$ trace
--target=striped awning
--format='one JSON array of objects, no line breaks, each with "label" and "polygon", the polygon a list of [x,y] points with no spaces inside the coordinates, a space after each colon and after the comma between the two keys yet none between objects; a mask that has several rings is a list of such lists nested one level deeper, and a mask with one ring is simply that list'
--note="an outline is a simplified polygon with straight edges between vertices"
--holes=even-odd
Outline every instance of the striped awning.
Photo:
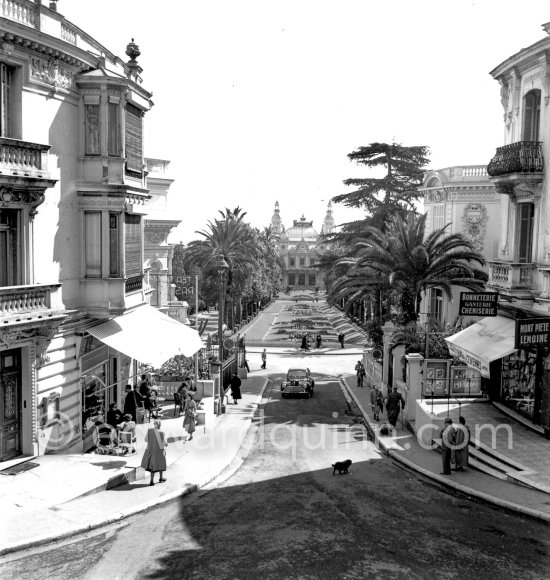
[{"label": "striped awning", "polygon": [[167,316],[155,308],[147,305],[143,305],[122,315],[109,320],[87,330],[88,333],[110,347],[140,362],[152,365],[155,368],[159,368],[164,362],[177,355],[192,356],[203,346],[199,333],[195,330]]}]

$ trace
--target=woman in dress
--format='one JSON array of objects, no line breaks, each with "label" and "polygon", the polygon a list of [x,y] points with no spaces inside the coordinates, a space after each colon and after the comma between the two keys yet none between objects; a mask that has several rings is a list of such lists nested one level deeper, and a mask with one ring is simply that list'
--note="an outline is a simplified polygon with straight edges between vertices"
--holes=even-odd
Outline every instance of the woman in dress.
[{"label": "woman in dress", "polygon": [[165,448],[167,444],[164,432],[160,430],[161,422],[157,419],[153,421],[153,427],[149,428],[145,436],[145,442],[148,443],[141,462],[141,467],[150,472],[150,486],[154,486],[154,474],[159,471],[159,484],[167,480],[162,476],[167,467],[166,460]]},{"label": "woman in dress", "polygon": [[187,391],[187,395],[184,408],[184,418],[183,425],[184,429],[186,429],[190,436],[189,436],[188,440],[192,440],[195,429],[195,422],[197,414],[197,407],[195,402],[193,398],[193,394]]},{"label": "woman in dress", "polygon": [[468,467],[469,457],[469,443],[471,436],[470,430],[466,423],[464,416],[459,416],[459,424],[455,430],[455,450],[453,450],[453,458],[457,471],[464,471],[464,467]]},{"label": "woman in dress", "polygon": [[230,385],[231,393],[232,399],[233,397],[234,404],[237,404],[238,400],[242,398],[240,389],[242,382],[237,373],[235,372],[232,377]]}]

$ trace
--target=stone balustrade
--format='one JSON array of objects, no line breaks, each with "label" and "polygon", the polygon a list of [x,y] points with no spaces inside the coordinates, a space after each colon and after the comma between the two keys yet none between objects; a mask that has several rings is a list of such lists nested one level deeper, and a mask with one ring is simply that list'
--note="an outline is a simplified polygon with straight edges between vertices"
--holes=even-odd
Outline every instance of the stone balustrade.
[{"label": "stone balustrade", "polygon": [[533,283],[533,276],[537,265],[530,263],[513,263],[489,262],[489,279],[488,284],[493,287],[505,289],[509,290],[531,288]]},{"label": "stone balustrade", "polygon": [[5,18],[33,28],[35,28],[37,19],[36,13],[37,5],[29,0],[0,0],[0,15]]},{"label": "stone balustrade", "polygon": [[487,166],[483,165],[484,166],[465,166],[463,169],[463,177],[467,178],[474,177],[483,177],[488,175],[487,170]]},{"label": "stone balustrade", "polygon": [[38,177],[46,177],[48,172],[47,169],[47,153],[50,148],[50,146],[1,137],[0,140],[0,172],[6,174],[15,174],[28,175]]},{"label": "stone balustrade", "polygon": [[3,317],[12,317],[19,314],[25,314],[37,311],[44,311],[52,309],[52,296],[60,286],[60,284],[52,284],[50,285],[34,285],[20,286],[0,287],[0,319]]}]

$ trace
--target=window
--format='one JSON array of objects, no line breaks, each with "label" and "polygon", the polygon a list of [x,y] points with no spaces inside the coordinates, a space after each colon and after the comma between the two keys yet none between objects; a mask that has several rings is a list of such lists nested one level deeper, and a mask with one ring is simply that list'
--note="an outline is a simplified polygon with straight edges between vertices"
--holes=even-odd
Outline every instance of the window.
[{"label": "window", "polygon": [[101,277],[102,273],[101,264],[101,255],[102,251],[101,236],[101,212],[85,212],[85,277]]},{"label": "window", "polygon": [[300,258],[300,266],[303,267],[305,266],[305,258]]},{"label": "window", "polygon": [[296,266],[295,265],[295,257],[290,257],[289,260],[289,265],[292,267]]},{"label": "window", "polygon": [[143,167],[143,146],[142,123],[142,114],[141,110],[131,104],[127,104],[125,111],[125,147],[126,169],[141,174]]},{"label": "window", "polygon": [[301,286],[305,286],[305,274],[299,274],[298,277],[298,285]]},{"label": "window", "polygon": [[541,96],[540,90],[532,90],[526,94],[523,101],[524,105],[523,118],[523,141],[539,141],[540,114]]},{"label": "window", "polygon": [[5,137],[13,137],[12,101],[13,81],[14,72],[13,68],[8,66],[4,63],[0,63],[0,136]]},{"label": "window", "polygon": [[445,224],[444,221],[444,205],[439,204],[433,206],[433,230],[437,230],[443,228]]},{"label": "window", "polygon": [[309,286],[315,286],[316,284],[316,275],[314,274],[310,274],[309,277]]},{"label": "window", "polygon": [[109,260],[109,273],[110,277],[118,277],[120,273],[119,229],[119,214],[113,213],[109,213],[109,245],[110,249]]},{"label": "window", "polygon": [[[112,102],[110,101],[108,105],[108,124],[109,128],[108,135],[108,152],[110,156],[120,156],[120,141],[121,143],[120,134],[120,107],[118,102]],[[110,97],[111,100],[113,97]]]},{"label": "window", "polygon": [[85,155],[100,155],[100,104],[85,104]]},{"label": "window", "polygon": [[429,315],[431,319],[435,319],[441,322],[442,318],[443,294],[442,290],[438,288],[432,288],[430,291],[430,308]]},{"label": "window", "polygon": [[518,219],[518,262],[523,263],[527,263],[531,262],[532,250],[533,217],[534,211],[534,205],[531,203],[521,203],[517,205]]},{"label": "window", "polygon": [[141,216],[127,213],[125,215],[125,276],[128,278],[141,275],[142,271],[142,239]]},{"label": "window", "polygon": [[310,258],[310,267],[314,267],[316,266],[316,262],[315,258]]},{"label": "window", "polygon": [[0,209],[0,287],[12,286],[20,284],[19,275],[18,250],[20,246],[18,238],[18,220],[19,214],[18,210],[10,209]]},{"label": "window", "polygon": [[288,283],[290,286],[294,286],[295,284],[295,274],[288,274]]}]

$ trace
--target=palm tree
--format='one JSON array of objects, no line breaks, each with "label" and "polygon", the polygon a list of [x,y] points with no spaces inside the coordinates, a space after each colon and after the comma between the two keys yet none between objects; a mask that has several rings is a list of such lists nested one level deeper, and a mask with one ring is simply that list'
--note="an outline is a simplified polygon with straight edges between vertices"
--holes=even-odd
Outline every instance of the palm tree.
[{"label": "palm tree", "polygon": [[[431,288],[440,288],[450,299],[452,286],[461,286],[474,291],[482,290],[487,279],[486,273],[477,266],[485,265],[485,260],[461,233],[448,234],[447,230],[450,224],[425,236],[426,215],[418,216],[411,213],[405,218],[395,215],[387,224],[384,231],[377,228],[366,228],[365,235],[355,240],[352,245],[352,253],[355,260],[353,274],[361,274],[366,287],[374,285],[381,275],[399,296],[404,323],[417,320],[423,293]],[[344,287],[348,281],[343,280]]]},{"label": "palm tree", "polygon": [[239,207],[232,211],[226,208],[225,212],[219,212],[223,219],[216,219],[212,222],[208,222],[207,229],[195,232],[204,238],[203,239],[191,241],[185,250],[185,261],[188,267],[200,267],[204,278],[217,279],[218,274],[216,270],[220,256],[224,258],[229,267],[226,279],[226,299],[230,304],[230,308],[226,309],[230,325],[233,326],[233,304],[237,287],[237,276],[242,275],[243,271],[249,269],[254,261],[259,255],[259,250],[256,244],[250,226],[243,221],[245,215]]}]

